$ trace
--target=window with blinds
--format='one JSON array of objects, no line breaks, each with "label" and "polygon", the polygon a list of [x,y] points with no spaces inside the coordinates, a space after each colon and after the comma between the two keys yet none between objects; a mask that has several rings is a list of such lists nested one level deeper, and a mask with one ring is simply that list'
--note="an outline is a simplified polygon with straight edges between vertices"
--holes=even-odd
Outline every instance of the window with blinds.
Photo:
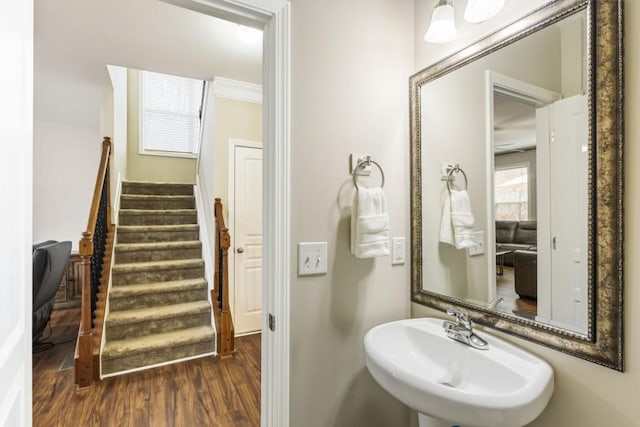
[{"label": "window with blinds", "polygon": [[495,184],[495,220],[528,220],[528,210],[529,190],[528,169],[528,165],[522,165],[498,169],[496,169],[494,182]]},{"label": "window with blinds", "polygon": [[141,153],[148,154],[169,155],[195,157],[198,150],[200,127],[200,110],[202,105],[203,81],[145,71],[141,71],[140,83],[141,113]]}]

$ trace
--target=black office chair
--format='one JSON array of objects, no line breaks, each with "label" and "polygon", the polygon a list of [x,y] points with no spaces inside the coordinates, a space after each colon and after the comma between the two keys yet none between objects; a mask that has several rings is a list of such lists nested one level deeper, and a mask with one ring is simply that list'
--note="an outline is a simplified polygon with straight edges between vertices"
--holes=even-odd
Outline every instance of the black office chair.
[{"label": "black office chair", "polygon": [[32,280],[33,286],[33,310],[32,342],[34,348],[45,349],[53,345],[41,342],[43,333],[50,319],[54,304],[55,295],[59,288],[63,276],[66,270],[70,255],[72,244],[68,241],[62,242],[50,241],[46,241],[33,246],[33,265],[32,263],[33,276]]}]

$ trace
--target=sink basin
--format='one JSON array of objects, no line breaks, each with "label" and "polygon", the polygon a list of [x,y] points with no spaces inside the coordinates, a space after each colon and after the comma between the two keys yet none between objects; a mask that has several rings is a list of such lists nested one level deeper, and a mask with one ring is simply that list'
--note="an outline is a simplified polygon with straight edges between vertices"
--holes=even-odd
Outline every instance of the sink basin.
[{"label": "sink basin", "polygon": [[417,318],[382,324],[368,331],[364,339],[367,366],[374,379],[393,396],[419,413],[465,427],[513,427],[526,425],[537,417],[546,406],[553,392],[553,370],[546,362],[517,347],[490,335],[474,331],[489,343],[489,350],[478,350],[448,338],[444,332],[441,319],[429,318]]}]

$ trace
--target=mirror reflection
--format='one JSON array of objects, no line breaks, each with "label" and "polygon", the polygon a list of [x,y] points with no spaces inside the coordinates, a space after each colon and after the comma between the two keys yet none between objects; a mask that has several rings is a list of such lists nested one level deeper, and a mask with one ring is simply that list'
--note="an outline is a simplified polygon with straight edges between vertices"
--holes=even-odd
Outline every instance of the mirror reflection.
[{"label": "mirror reflection", "polygon": [[[589,175],[586,11],[584,10],[499,50],[422,85],[420,91],[422,158],[422,211],[423,289],[497,310],[519,317],[586,334],[589,321],[588,245]],[[451,165],[458,165],[461,171],[451,171]]]}]

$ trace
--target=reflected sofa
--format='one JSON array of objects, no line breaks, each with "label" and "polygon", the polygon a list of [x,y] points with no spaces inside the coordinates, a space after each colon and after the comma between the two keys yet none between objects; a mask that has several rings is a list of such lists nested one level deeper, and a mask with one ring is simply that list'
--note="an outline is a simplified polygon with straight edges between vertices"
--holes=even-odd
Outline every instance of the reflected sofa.
[{"label": "reflected sofa", "polygon": [[533,251],[537,250],[537,221],[514,221],[500,220],[496,222],[496,251],[512,251],[512,253],[506,254],[504,258],[504,265],[514,267],[514,252],[518,250]]},{"label": "reflected sofa", "polygon": [[504,256],[504,265],[514,267],[515,292],[521,297],[533,299],[537,298],[537,221],[496,221],[496,251],[512,251]]}]

